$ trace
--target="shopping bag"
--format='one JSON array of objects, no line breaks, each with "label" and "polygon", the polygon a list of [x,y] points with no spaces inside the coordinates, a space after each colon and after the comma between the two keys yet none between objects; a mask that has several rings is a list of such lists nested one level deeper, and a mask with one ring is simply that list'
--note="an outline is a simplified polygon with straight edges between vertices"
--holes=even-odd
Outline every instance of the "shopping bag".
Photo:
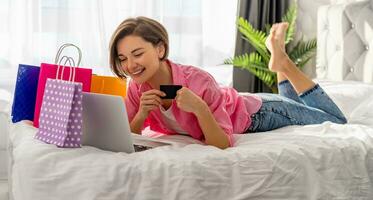
[{"label": "shopping bag", "polygon": [[[39,118],[42,100],[47,79],[50,78],[55,78],[57,73],[62,74],[61,80],[68,80],[70,72],[71,72],[73,67],[69,67],[59,68],[57,64],[53,64],[41,63],[41,66],[37,91],[34,116],[34,126],[39,128]],[[73,82],[78,82],[82,83],[82,90],[85,92],[90,92],[91,83],[92,69],[83,68],[75,67],[80,65],[81,55],[80,49],[76,46],[72,44],[65,44],[60,47],[57,53],[55,60],[55,63],[57,63],[61,55],[63,49],[70,46],[74,47],[78,50],[79,54],[79,59],[77,64],[74,68],[76,74]],[[74,66],[75,64],[74,59],[70,59]],[[62,73],[62,69],[66,71],[66,73]]]},{"label": "shopping bag", "polygon": [[14,94],[14,98],[12,106],[12,114],[11,112],[12,119],[13,124],[22,120],[29,120],[33,121],[34,115],[36,96],[40,67],[38,66],[33,66],[29,65],[19,64]]},{"label": "shopping bag", "polygon": [[99,93],[113,95],[121,96],[125,99],[126,93],[126,80],[121,79],[117,77],[106,76],[92,75],[91,83],[91,87],[90,91],[94,93]]},{"label": "shopping bag", "polygon": [[45,90],[42,102],[39,123],[39,128],[35,136],[35,138],[50,144],[54,144],[59,147],[72,148],[81,147],[82,125],[82,83],[78,82],[72,82],[74,79],[75,70],[70,71],[74,75],[67,81],[60,79],[57,72],[56,79],[47,78]]}]

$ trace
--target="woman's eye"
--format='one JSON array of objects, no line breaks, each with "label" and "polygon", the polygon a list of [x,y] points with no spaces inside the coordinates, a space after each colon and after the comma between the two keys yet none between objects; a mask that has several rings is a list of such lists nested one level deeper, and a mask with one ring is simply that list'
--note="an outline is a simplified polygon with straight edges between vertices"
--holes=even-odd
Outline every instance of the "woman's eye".
[{"label": "woman's eye", "polygon": [[138,53],[140,54],[136,54],[133,56],[137,57],[141,56],[143,53]]},{"label": "woman's eye", "polygon": [[127,60],[128,59],[119,59],[120,62],[123,62]]}]

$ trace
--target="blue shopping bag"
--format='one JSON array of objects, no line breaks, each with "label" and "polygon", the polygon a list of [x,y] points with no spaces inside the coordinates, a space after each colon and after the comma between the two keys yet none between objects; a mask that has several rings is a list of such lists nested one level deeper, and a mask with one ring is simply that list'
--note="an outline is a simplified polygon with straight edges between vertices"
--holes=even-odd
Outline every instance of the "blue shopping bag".
[{"label": "blue shopping bag", "polygon": [[17,77],[12,108],[12,122],[14,123],[18,122],[22,120],[29,120],[33,121],[34,115],[36,96],[39,76],[40,68],[39,66],[33,66],[29,65],[19,64],[18,72]]}]

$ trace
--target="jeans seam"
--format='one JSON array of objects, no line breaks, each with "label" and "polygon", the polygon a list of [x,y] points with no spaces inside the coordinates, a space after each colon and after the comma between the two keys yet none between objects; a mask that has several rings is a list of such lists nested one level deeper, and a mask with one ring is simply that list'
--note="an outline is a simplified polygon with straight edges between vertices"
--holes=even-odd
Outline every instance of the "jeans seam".
[{"label": "jeans seam", "polygon": [[[321,89],[321,92],[316,93],[315,96],[317,95],[321,95],[325,94],[325,93],[319,85],[320,84],[316,84],[315,86],[307,91],[306,91],[298,96],[301,98],[305,98],[308,95],[318,90],[319,89]],[[319,109],[326,113],[334,117],[338,120],[343,122],[347,122],[347,120],[343,113],[341,111],[337,105],[337,109],[338,107],[340,113],[331,113],[321,109]],[[332,104],[336,104],[329,98],[326,99],[327,103]]]},{"label": "jeans seam", "polygon": [[308,95],[316,90],[320,87],[319,84],[316,84],[314,87],[300,94],[299,97],[302,98]]},{"label": "jeans seam", "polygon": [[286,112],[282,112],[275,109],[271,109],[267,110],[269,109],[264,109],[264,111],[271,112],[273,112],[277,114],[287,118],[291,121],[295,122],[295,124],[301,125],[305,125],[297,120],[295,120],[297,119],[289,116],[289,114],[288,116]]},{"label": "jeans seam", "polygon": [[287,83],[290,83],[289,80],[284,80],[278,83],[279,86]]}]

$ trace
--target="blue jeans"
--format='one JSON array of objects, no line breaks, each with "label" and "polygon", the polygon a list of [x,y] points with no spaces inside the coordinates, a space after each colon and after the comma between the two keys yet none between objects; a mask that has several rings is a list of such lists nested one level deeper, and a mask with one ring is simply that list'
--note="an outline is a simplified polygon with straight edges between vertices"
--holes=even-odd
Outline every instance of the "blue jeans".
[{"label": "blue jeans", "polygon": [[256,94],[262,98],[263,103],[259,111],[251,116],[252,123],[246,132],[258,132],[267,131],[290,125],[296,125],[319,124],[326,121],[330,121],[336,123],[343,124],[347,123],[346,118],[337,106],[329,97],[321,87],[317,84],[312,88],[303,93],[298,96],[288,79],[279,83],[278,87],[279,91],[279,94],[261,93]]}]

